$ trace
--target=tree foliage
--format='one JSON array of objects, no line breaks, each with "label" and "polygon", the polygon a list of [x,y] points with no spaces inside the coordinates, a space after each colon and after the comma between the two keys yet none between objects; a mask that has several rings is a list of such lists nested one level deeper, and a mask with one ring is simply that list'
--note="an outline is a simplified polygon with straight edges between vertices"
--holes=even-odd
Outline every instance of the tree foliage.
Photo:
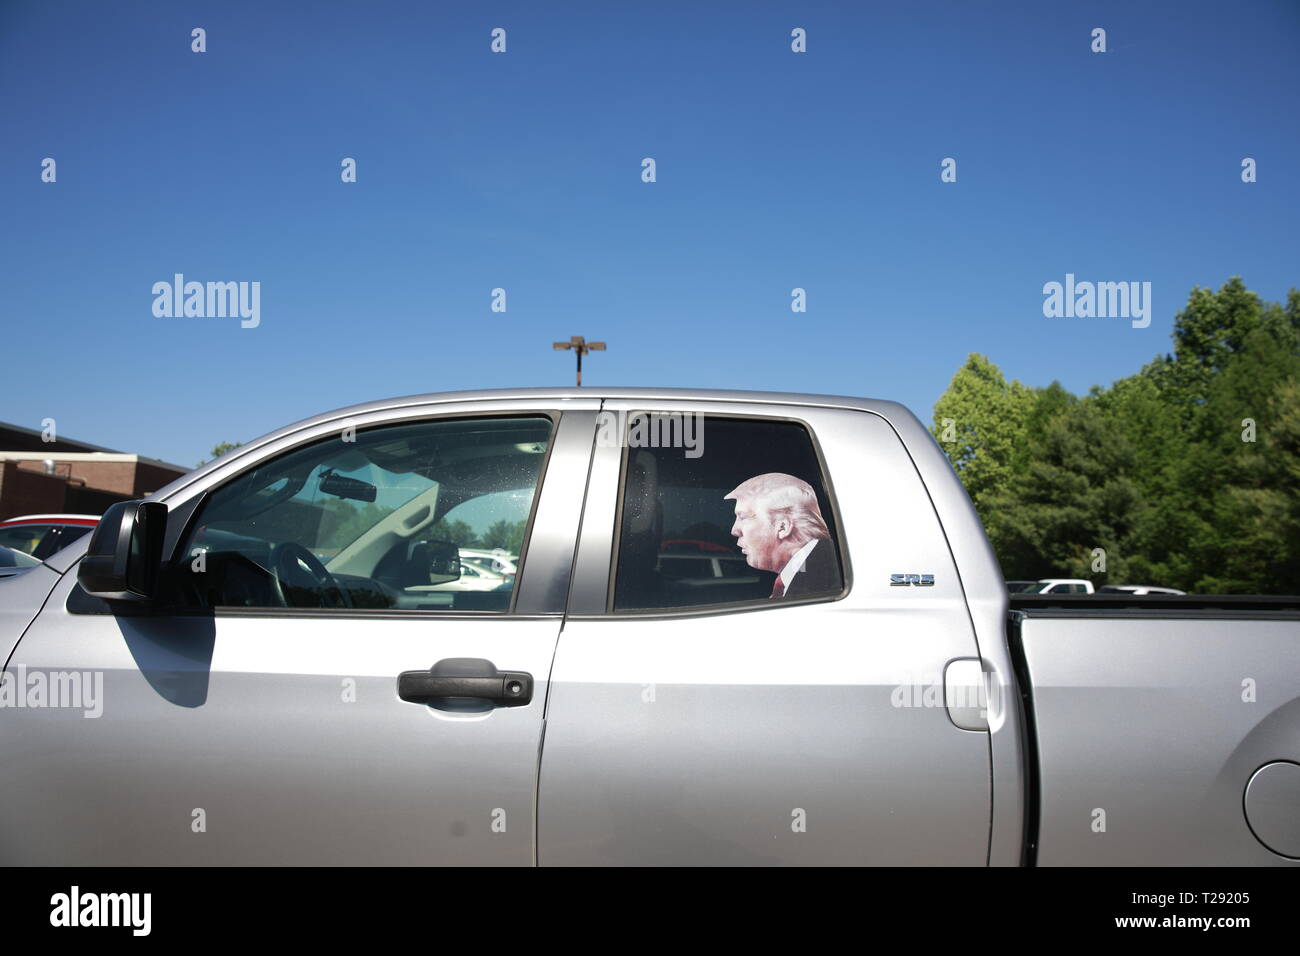
[{"label": "tree foliage", "polygon": [[971,355],[936,406],[933,430],[973,500],[1008,578],[1086,577],[1098,584],[1155,584],[1205,593],[1300,593],[1300,292],[1291,289],[1285,304],[1265,303],[1234,276],[1217,291],[1196,287],[1175,320],[1172,354],[1159,356],[1135,374],[1076,398],[1057,383],[1038,389],[1011,382],[983,355]]},{"label": "tree foliage", "polygon": [[972,499],[978,504],[990,494],[1003,487],[1010,478],[1017,453],[1024,445],[1026,418],[1034,402],[1035,393],[1017,381],[1007,382],[1002,373],[985,355],[971,354],[955,375],[947,390],[935,406],[936,431]]},{"label": "tree foliage", "polygon": [[500,519],[489,526],[480,534],[467,522],[459,520],[448,522],[444,517],[433,525],[427,536],[432,540],[451,541],[461,548],[490,550],[501,549],[518,556],[522,549],[527,523],[526,519],[515,521]]},{"label": "tree foliage", "polygon": [[[214,459],[229,451],[242,446],[243,442],[236,442],[232,443],[223,441],[214,446],[210,452],[211,459]],[[201,467],[206,464],[207,460],[201,460],[196,464],[196,468]]]}]

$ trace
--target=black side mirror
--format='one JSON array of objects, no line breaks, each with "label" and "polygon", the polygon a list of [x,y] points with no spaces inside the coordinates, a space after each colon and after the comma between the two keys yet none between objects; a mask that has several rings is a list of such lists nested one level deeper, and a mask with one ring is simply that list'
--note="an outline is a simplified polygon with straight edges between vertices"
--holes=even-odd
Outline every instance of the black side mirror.
[{"label": "black side mirror", "polygon": [[163,540],[166,528],[167,506],[159,502],[128,501],[116,503],[107,509],[93,533],[85,556],[79,565],[78,582],[87,593],[105,600],[148,602],[158,597],[161,569]]},{"label": "black side mirror", "polygon": [[427,542],[429,561],[429,583],[436,585],[458,580],[462,575],[458,546],[453,542],[436,540]]}]

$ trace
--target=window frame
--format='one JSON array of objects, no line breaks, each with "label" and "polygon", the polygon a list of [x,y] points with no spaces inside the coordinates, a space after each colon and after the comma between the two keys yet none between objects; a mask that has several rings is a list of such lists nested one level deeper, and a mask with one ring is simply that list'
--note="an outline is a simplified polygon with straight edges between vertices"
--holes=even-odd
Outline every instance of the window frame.
[{"label": "window frame", "polygon": [[[739,420],[762,423],[792,424],[802,428],[811,445],[827,503],[833,513],[827,524],[834,530],[834,542],[841,575],[841,589],[837,592],[772,602],[770,598],[760,598],[744,601],[659,608],[615,609],[616,583],[622,540],[623,518],[630,451],[625,432],[620,438],[620,455],[618,476],[614,491],[616,497],[606,589],[604,614],[595,616],[621,619],[712,616],[730,613],[838,602],[847,597],[853,588],[848,545],[841,518],[839,503],[816,430],[806,419],[789,416],[717,410],[713,411],[658,410],[651,404],[635,410],[650,414],[700,414],[707,424],[709,419]],[[627,425],[636,412],[628,411]]]}]

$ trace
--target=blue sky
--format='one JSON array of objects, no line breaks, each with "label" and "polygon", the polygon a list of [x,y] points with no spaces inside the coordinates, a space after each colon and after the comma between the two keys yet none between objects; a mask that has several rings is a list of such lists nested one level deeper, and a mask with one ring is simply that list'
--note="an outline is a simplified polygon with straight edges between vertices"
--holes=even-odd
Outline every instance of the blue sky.
[{"label": "blue sky", "polygon": [[[841,393],[902,400],[924,419],[969,351],[985,352],[1011,377],[1042,386],[1057,378],[1076,393],[1131,373],[1170,345],[1171,320],[1194,284],[1217,286],[1234,273],[1271,301],[1300,285],[1300,2],[1271,2],[705,4],[29,2],[0,2],[0,239],[4,388],[0,419],[34,428],[51,416],[65,436],[191,465],[220,440],[245,440],[318,411],[387,396],[448,389],[572,383],[573,359],[549,346],[576,333],[610,343],[586,364],[587,384],[729,387]],[[1044,318],[1042,286],[1070,272],[1082,280],[1152,282],[1155,318],[1146,330],[1119,319]],[[179,272],[191,280],[261,282],[261,326],[244,330],[234,318],[155,318],[151,287]],[[489,52],[492,28],[507,29],[507,53]],[[792,28],[807,29],[808,53],[790,52]],[[357,159],[358,182],[340,182],[342,157]],[[1106,28],[1108,53],[1090,52],[1092,28]],[[1257,159],[1258,183],[1241,183],[1240,161]],[[957,183],[939,181],[942,158],[957,159]],[[808,312],[790,312],[792,288],[807,289]],[[40,182],[42,158],[57,159],[57,183]],[[508,312],[490,312],[492,288],[506,288]],[[207,30],[207,53],[191,53],[190,30]],[[658,182],[641,182],[642,157],[656,159]]]}]

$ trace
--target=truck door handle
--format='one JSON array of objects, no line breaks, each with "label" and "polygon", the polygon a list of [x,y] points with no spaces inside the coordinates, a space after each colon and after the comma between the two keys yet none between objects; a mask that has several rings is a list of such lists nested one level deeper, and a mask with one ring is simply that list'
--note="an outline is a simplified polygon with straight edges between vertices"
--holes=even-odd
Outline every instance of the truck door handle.
[{"label": "truck door handle", "polygon": [[945,702],[951,722],[960,729],[972,731],[989,731],[987,690],[981,661],[977,659],[956,659],[949,662],[945,669],[944,678]]},{"label": "truck door handle", "polygon": [[453,658],[440,661],[427,671],[404,671],[398,676],[397,689],[399,698],[412,703],[427,704],[448,699],[466,699],[488,701],[499,706],[521,706],[531,702],[533,687],[533,676],[526,672],[499,671],[489,660],[469,658]]}]

